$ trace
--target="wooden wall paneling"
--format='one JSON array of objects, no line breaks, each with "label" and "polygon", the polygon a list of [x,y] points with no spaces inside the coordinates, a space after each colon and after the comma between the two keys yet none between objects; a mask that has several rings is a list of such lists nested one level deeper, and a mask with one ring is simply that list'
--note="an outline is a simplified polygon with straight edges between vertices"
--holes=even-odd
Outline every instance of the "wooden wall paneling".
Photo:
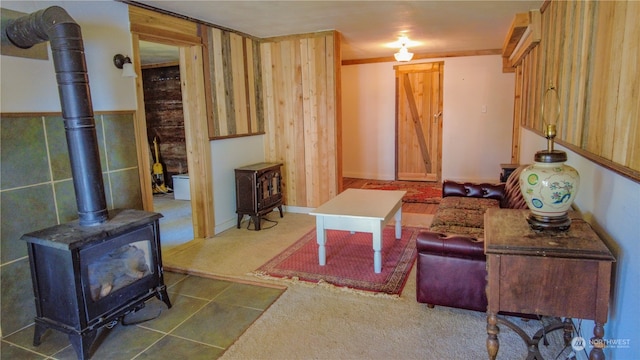
[{"label": "wooden wall paneling", "polygon": [[306,195],[304,191],[304,160],[296,158],[296,152],[301,150],[304,156],[304,147],[299,147],[299,141],[298,121],[302,119],[302,114],[296,114],[298,98],[295,88],[300,84],[295,75],[297,66],[296,53],[299,59],[299,52],[297,53],[293,41],[284,41],[279,44],[279,50],[274,59],[273,64],[280,64],[280,71],[274,73],[277,83],[276,102],[279,106],[275,121],[279,121],[279,128],[283,131],[271,136],[285,135],[278,145],[277,152],[287,164],[287,177],[288,181],[286,190],[288,190],[290,205],[300,205],[304,207]]},{"label": "wooden wall paneling", "polygon": [[513,119],[511,155],[511,164],[519,164],[520,134],[520,126],[522,119],[523,85],[523,66],[521,62],[519,65],[515,67],[514,101]]},{"label": "wooden wall paneling", "polygon": [[229,31],[208,27],[206,31],[208,35],[209,60],[207,64],[208,73],[211,80],[208,95],[214,117],[210,137],[213,139],[252,135],[264,133],[264,123],[262,70],[260,56],[260,41]]},{"label": "wooden wall paneling", "polygon": [[[205,87],[205,97],[208,101],[207,112],[208,135],[210,139],[214,137],[216,131],[215,128],[217,122],[213,121],[216,114],[213,88],[214,90],[214,82],[212,67],[212,58],[213,54],[212,45],[212,34],[205,25],[199,25],[199,31],[202,41],[204,71],[203,71]],[[177,64],[179,66],[179,60]]]},{"label": "wooden wall paneling", "polygon": [[431,159],[432,163],[432,169],[437,175],[437,179],[442,179],[441,172],[442,166],[440,161],[441,157],[439,153],[442,147],[440,143],[440,133],[438,129],[440,123],[438,113],[439,113],[438,109],[442,108],[442,100],[439,95],[442,84],[440,80],[440,77],[443,72],[440,68],[441,64],[434,64],[434,68],[439,70],[433,72],[429,78],[429,88],[424,90],[433,95],[431,96],[427,110],[429,110],[428,114],[434,114],[434,116],[429,116],[428,122],[425,122],[426,130],[430,139],[430,143],[433,144],[432,149],[437,149],[437,151],[432,153]]},{"label": "wooden wall paneling", "polygon": [[[627,2],[626,6],[625,21],[626,27],[622,36],[621,46],[622,50],[619,57],[621,70],[620,77],[626,80],[621,82],[619,87],[615,123],[615,139],[613,143],[612,161],[634,168],[632,161],[639,162],[638,158],[640,145],[637,141],[638,126],[637,124],[640,120],[640,95],[638,91],[640,87],[640,38],[640,2]],[[640,169],[636,164],[635,168]]]},{"label": "wooden wall paneling", "polygon": [[229,134],[227,123],[227,107],[225,93],[225,77],[220,75],[224,73],[222,47],[222,31],[214,28],[209,28],[206,32],[210,35],[208,36],[209,60],[209,76],[211,80],[210,86],[211,90],[210,94],[214,121],[212,121],[214,130],[212,136],[225,136]]},{"label": "wooden wall paneling", "polygon": [[221,58],[217,60],[220,62],[223,69],[221,73],[216,73],[215,76],[221,77],[224,85],[224,89],[222,93],[218,93],[218,102],[220,103],[224,101],[226,110],[226,118],[220,118],[219,121],[225,123],[226,133],[220,134],[223,136],[230,136],[238,134],[236,127],[237,116],[236,107],[236,96],[234,86],[234,80],[232,53],[232,46],[230,34],[228,31],[221,31],[220,41],[221,39]]},{"label": "wooden wall paneling", "polygon": [[640,170],[640,68],[637,63],[640,58],[640,17],[640,2],[628,3],[627,22],[628,27],[625,36],[625,52],[623,61],[624,77],[627,81],[621,91],[620,111],[618,116],[626,115],[628,120],[631,124],[628,129],[629,139],[627,146],[627,151],[625,164],[631,169]]},{"label": "wooden wall paneling", "polygon": [[530,96],[532,97],[531,107],[531,124],[533,128],[539,131],[542,131],[543,123],[541,112],[542,99],[545,89],[549,84],[548,80],[544,77],[547,70],[547,64],[556,62],[550,54],[553,52],[549,49],[549,44],[547,44],[546,48],[538,48],[537,57],[533,60],[531,72],[532,77],[529,84],[531,88]]},{"label": "wooden wall paneling", "polygon": [[622,35],[624,31],[624,13],[626,6],[626,2],[599,2],[596,17],[596,27],[594,31],[595,37],[593,53],[599,55],[592,59],[593,63],[591,72],[593,80],[587,104],[591,107],[587,118],[588,124],[585,128],[588,132],[586,150],[608,159],[612,159],[613,149],[613,143],[615,139],[615,127],[610,125],[615,121],[618,92],[620,82],[622,43]]},{"label": "wooden wall paneling", "polygon": [[[532,87],[528,85],[532,78],[531,76],[532,72],[532,60],[536,56],[530,55],[529,57],[525,58],[521,64],[523,73],[521,86],[522,90],[522,94],[521,107],[520,111],[522,118],[520,124],[525,126],[532,127],[532,116],[531,112],[533,108],[531,105],[531,94]],[[539,48],[540,47],[536,47],[531,54],[536,53]]]},{"label": "wooden wall paneling", "polygon": [[534,115],[533,94],[538,89],[530,83],[540,78],[537,76],[538,68],[538,63],[534,62],[541,47],[542,46],[537,46],[523,61],[523,76],[522,83],[523,91],[522,110],[523,118],[521,124],[522,125],[532,128],[534,127]]},{"label": "wooden wall paneling", "polygon": [[[545,90],[551,85],[556,87],[560,100],[561,115],[558,120],[558,142],[596,162],[636,181],[640,181],[639,139],[640,103],[637,95],[640,91],[640,71],[638,66],[640,37],[640,4],[633,1],[599,2],[575,2],[551,1],[546,3],[541,15],[541,43],[522,59],[522,79],[516,78],[522,89],[519,102],[515,100],[522,116],[520,123],[541,133],[543,119],[540,115]],[[544,121],[550,121],[551,105],[545,103]]]},{"label": "wooden wall paneling", "polygon": [[246,98],[248,117],[248,125],[249,133],[254,133],[258,131],[257,114],[257,110],[256,106],[257,96],[255,84],[256,80],[255,78],[256,74],[254,66],[254,55],[253,40],[246,38],[243,41],[245,63],[244,63],[246,74],[245,78]]},{"label": "wooden wall paneling", "polygon": [[336,195],[339,187],[338,175],[339,133],[336,102],[336,63],[334,57],[335,45],[332,32],[305,36],[285,37],[263,41],[260,47],[263,73],[264,108],[266,127],[265,152],[269,161],[280,161],[284,163],[283,176],[285,185],[283,189],[287,205],[307,207],[315,207]]},{"label": "wooden wall paneling", "polygon": [[[273,74],[275,66],[273,65],[272,58],[272,51],[275,45],[267,44],[260,44],[260,48],[262,81],[262,87],[264,96],[262,100],[264,105],[264,115],[266,119],[276,119],[276,113],[274,96],[274,80],[275,78]],[[269,159],[277,159],[276,151],[275,136],[271,135],[276,133],[276,121],[266,121],[264,127],[265,131],[267,135],[264,140],[265,142],[265,156]],[[286,199],[282,201],[287,204]],[[282,195],[286,197],[286,193]]]},{"label": "wooden wall paneling", "polygon": [[[310,139],[305,138],[305,119],[303,97],[309,94],[304,92],[304,84],[302,74],[308,64],[302,64],[302,43],[307,41],[302,39],[286,41],[290,44],[291,57],[292,61],[291,66],[291,84],[287,88],[290,92],[286,93],[291,102],[289,118],[290,123],[293,124],[292,133],[293,148],[288,149],[290,159],[294,161],[297,181],[295,185],[297,201],[301,204],[311,204],[307,194],[318,190],[315,188],[306,187],[306,182],[307,176],[314,176],[315,173],[307,174],[306,157],[307,151],[317,151],[317,146],[312,145],[308,147],[307,141],[310,143],[318,141],[318,138]],[[316,172],[321,169],[315,169]]]},{"label": "wooden wall paneling", "polygon": [[549,88],[554,87],[558,93],[557,96],[559,96],[560,87],[559,82],[559,75],[563,59],[559,57],[564,39],[562,35],[564,31],[564,22],[559,20],[563,18],[559,14],[563,12],[564,7],[563,3],[557,2],[552,2],[551,6],[554,10],[552,19],[547,24],[548,38],[553,39],[548,41],[545,53],[546,57],[543,68],[542,77],[542,81],[540,90],[539,116],[536,116],[536,129],[541,130],[550,122],[556,122],[559,118],[556,116],[559,104],[556,100],[556,94],[552,91],[546,92]]},{"label": "wooden wall paneling", "polygon": [[[539,64],[534,61],[539,56],[532,55],[527,58],[524,63],[525,65],[523,81],[524,93],[523,107],[524,107],[523,111],[525,115],[523,120],[526,125],[532,128],[535,128],[535,118],[537,106],[535,102],[535,94],[539,87],[534,87],[535,83],[540,80],[538,73],[541,69],[537,68]],[[540,47],[536,47],[531,54],[537,54]]]},{"label": "wooden wall paneling", "polygon": [[565,140],[573,144],[581,144],[583,132],[586,106],[585,101],[588,86],[587,82],[590,59],[591,42],[592,38],[588,33],[593,26],[593,18],[596,4],[593,2],[578,2],[576,12],[576,20],[577,29],[573,30],[579,35],[574,43],[574,46],[571,53],[574,60],[573,70],[567,82],[571,85],[570,107],[567,117],[567,128]]},{"label": "wooden wall paneling", "polygon": [[230,68],[230,72],[225,73],[231,77],[231,85],[229,89],[232,95],[233,101],[234,117],[234,121],[229,120],[235,128],[234,134],[248,134],[249,132],[246,94],[247,90],[245,84],[245,71],[244,45],[243,38],[236,34],[227,32],[230,53],[228,57]]},{"label": "wooden wall paneling", "polygon": [[333,117],[333,122],[334,126],[332,129],[335,133],[332,138],[335,139],[335,155],[334,153],[335,162],[330,168],[329,176],[335,183],[332,187],[335,191],[329,196],[333,197],[343,191],[342,154],[342,122],[341,69],[342,58],[341,51],[341,45],[342,37],[339,32],[333,32],[331,36],[327,36],[327,71],[333,75],[327,77],[327,110],[329,115]]},{"label": "wooden wall paneling", "polygon": [[187,148],[190,178],[199,180],[195,181],[191,180],[190,194],[191,193],[192,208],[199,211],[192,211],[192,220],[194,228],[194,238],[204,238],[213,236],[215,228],[213,200],[213,181],[211,176],[212,172],[210,157],[210,148],[206,118],[207,112],[203,78],[204,78],[203,47],[199,46],[180,47],[180,64],[181,74],[183,78],[182,85],[183,102],[184,104],[186,144]]},{"label": "wooden wall paneling", "polygon": [[316,85],[315,59],[314,55],[315,51],[315,43],[310,39],[302,39],[298,40],[300,46],[301,62],[302,108],[302,118],[305,143],[305,150],[310,149],[304,152],[305,176],[305,188],[307,189],[305,202],[311,204],[320,195],[320,178],[317,170],[320,166],[319,161],[321,149],[321,145],[318,140],[319,136],[318,119],[317,115],[318,107],[318,100],[315,93]]},{"label": "wooden wall paneling", "polygon": [[561,31],[560,36],[562,40],[560,44],[561,48],[559,54],[568,54],[561,57],[557,86],[562,85],[558,90],[558,97],[559,103],[556,105],[560,113],[556,121],[557,127],[557,138],[565,140],[571,135],[568,133],[570,125],[573,121],[567,121],[574,118],[569,116],[571,106],[572,108],[571,97],[572,89],[580,80],[572,81],[571,77],[576,60],[578,60],[575,56],[573,49],[577,36],[579,36],[579,29],[575,29],[578,22],[576,18],[576,8],[579,2],[567,2],[564,7],[566,12],[565,19],[568,19],[559,27]]},{"label": "wooden wall paneling", "polygon": [[[442,150],[443,118],[442,112],[439,112],[439,116],[433,121],[438,125],[433,129],[438,132],[439,143],[437,147],[438,149],[436,152],[437,159],[439,159],[437,167],[437,177],[438,181],[442,180]],[[439,89],[444,89],[444,61],[440,65],[438,84]],[[444,90],[440,90],[438,96],[438,108],[443,110],[444,106],[444,100],[443,96],[440,96]]]},{"label": "wooden wall paneling", "polygon": [[[336,123],[334,115],[330,110],[327,94],[331,91],[328,86],[329,80],[333,78],[333,64],[328,55],[333,49],[329,40],[330,36],[318,37],[310,39],[310,44],[313,44],[312,52],[314,68],[310,73],[314,79],[311,87],[315,89],[311,95],[316,98],[314,109],[318,140],[317,169],[322,169],[326,172],[325,176],[329,179],[336,179],[336,173],[335,169],[336,159]],[[316,176],[319,183],[319,189],[313,200],[314,204],[321,204],[329,200],[337,194],[337,181],[324,181],[319,172]]]},{"label": "wooden wall paneling", "polygon": [[[608,69],[609,75],[606,80],[606,87],[598,90],[606,90],[606,92],[600,92],[598,96],[606,100],[604,116],[590,119],[603,125],[598,126],[605,131],[601,134],[603,139],[600,150],[597,154],[613,161],[613,150],[615,142],[624,140],[628,135],[621,131],[617,128],[618,122],[617,114],[618,102],[620,99],[620,92],[622,68],[622,57],[620,56],[623,52],[626,12],[627,2],[612,2],[598,5],[602,8],[612,6],[613,17],[609,17],[610,26],[611,37],[607,43],[599,44],[600,51],[609,55],[603,58],[597,55],[596,61],[602,59],[607,61],[602,66]],[[615,138],[619,136],[619,140]]]},{"label": "wooden wall paneling", "polygon": [[[142,201],[144,210],[149,211],[153,211],[153,197],[151,171],[151,161],[149,157],[149,151],[147,135],[146,114],[144,108],[144,92],[142,79],[137,77],[135,82],[136,90],[136,95],[138,107],[135,113],[134,129],[136,140],[136,144],[141,193]],[[132,61],[135,69],[141,69],[140,63],[139,44],[140,39],[139,35],[134,33],[132,36],[132,46],[133,50],[132,57]]]},{"label": "wooden wall paneling", "polygon": [[256,40],[252,40],[253,63],[252,65],[254,74],[253,78],[254,82],[253,86],[255,94],[256,118],[256,124],[258,132],[264,133],[266,124],[265,123],[264,96],[262,84],[263,84],[262,65],[262,58],[260,45],[260,41]]}]

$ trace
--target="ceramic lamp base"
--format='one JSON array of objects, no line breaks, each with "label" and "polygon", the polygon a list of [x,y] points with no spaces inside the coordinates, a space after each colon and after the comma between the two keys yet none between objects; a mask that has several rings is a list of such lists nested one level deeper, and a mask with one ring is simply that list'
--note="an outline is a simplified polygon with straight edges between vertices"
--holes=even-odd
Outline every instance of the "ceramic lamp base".
[{"label": "ceramic lamp base", "polygon": [[531,212],[527,220],[531,228],[536,231],[565,231],[569,229],[571,222],[570,217],[566,214],[558,216],[547,216],[537,215]]}]

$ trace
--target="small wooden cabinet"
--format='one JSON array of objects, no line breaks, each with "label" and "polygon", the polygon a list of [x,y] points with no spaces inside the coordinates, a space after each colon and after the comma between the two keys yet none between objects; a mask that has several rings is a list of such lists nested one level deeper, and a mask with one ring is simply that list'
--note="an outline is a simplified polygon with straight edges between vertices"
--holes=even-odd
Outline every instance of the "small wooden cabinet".
[{"label": "small wooden cabinet", "polygon": [[[590,319],[596,321],[591,342],[594,346],[590,354],[590,360],[604,359],[603,347],[604,325],[607,319],[612,264],[616,260],[606,246],[589,225],[575,212],[568,213],[572,220],[570,229],[564,232],[532,231],[527,222],[529,210],[501,209],[489,209],[485,214],[485,253],[487,257],[488,285],[487,348],[490,359],[495,359],[499,348],[497,322],[509,326],[509,322],[499,320],[498,311],[570,318]],[[565,332],[565,341],[569,340],[569,334]],[[529,346],[529,351],[535,352],[536,348]],[[539,358],[530,354],[529,358]]]},{"label": "small wooden cabinet", "polygon": [[283,216],[282,208],[281,173],[281,163],[259,163],[235,169],[236,194],[237,216],[237,228],[239,228],[244,215],[249,215],[254,222],[256,231],[261,229],[261,217],[272,211],[277,207],[282,218]]}]

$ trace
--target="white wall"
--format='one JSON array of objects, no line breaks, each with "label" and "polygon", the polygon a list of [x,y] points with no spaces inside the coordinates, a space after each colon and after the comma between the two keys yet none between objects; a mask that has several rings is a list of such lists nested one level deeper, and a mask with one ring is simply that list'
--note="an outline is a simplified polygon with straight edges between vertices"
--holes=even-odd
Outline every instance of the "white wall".
[{"label": "white wall", "polygon": [[[420,62],[444,61],[443,120],[443,178],[464,181],[498,181],[501,163],[510,163],[513,108],[513,93],[515,77],[513,73],[502,73],[502,58],[496,55],[435,59]],[[393,67],[397,62],[342,66],[343,143],[343,175],[349,177],[389,180],[395,178],[395,73]],[[486,112],[481,111],[486,106]]]},{"label": "white wall", "polygon": [[342,66],[342,100],[343,176],[348,177],[387,180],[395,179],[395,74],[393,68],[394,63],[375,63],[360,65]]},{"label": "white wall", "polygon": [[[55,5],[63,7],[76,22],[81,26],[93,106],[94,111],[133,110],[137,109],[134,78],[123,78],[120,70],[113,65],[113,56],[118,53],[131,54],[132,43],[129,29],[128,8],[125,4],[109,1],[59,1],[55,2],[39,1],[2,1],[1,8],[30,13]],[[38,60],[7,56],[0,56],[1,66],[0,111],[5,112],[60,112],[60,105],[52,57],[48,44],[49,60]]]},{"label": "white wall", "polygon": [[215,231],[216,234],[237,225],[235,186],[235,168],[265,161],[264,148],[264,135],[256,135],[258,136],[242,137],[211,141],[211,152],[213,172],[215,224],[216,224]]},{"label": "white wall", "polygon": [[[577,169],[580,175],[580,184],[574,204],[605,242],[618,261],[614,265],[614,280],[609,311],[609,320],[605,327],[605,339],[623,343],[628,339],[627,346],[610,343],[606,351],[608,359],[636,359],[640,350],[640,309],[637,304],[640,297],[640,287],[637,283],[640,279],[640,220],[640,185],[577,154],[561,146],[555,148],[566,151],[568,156],[567,164]],[[535,152],[546,148],[546,139],[524,128],[521,132],[521,163],[532,163]],[[582,335],[587,340],[592,337],[593,321],[583,322]],[[592,275],[584,273],[585,277]]]}]

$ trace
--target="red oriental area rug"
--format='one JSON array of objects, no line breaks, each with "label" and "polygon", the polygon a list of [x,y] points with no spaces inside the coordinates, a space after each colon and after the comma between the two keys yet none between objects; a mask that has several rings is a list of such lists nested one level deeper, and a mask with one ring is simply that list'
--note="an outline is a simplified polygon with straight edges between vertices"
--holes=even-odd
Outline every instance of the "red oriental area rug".
[{"label": "red oriental area rug", "polygon": [[433,183],[402,181],[377,181],[373,182],[368,182],[361,187],[364,189],[391,190],[403,190],[408,192],[403,198],[403,202],[408,203],[414,203],[437,204],[440,202],[442,194],[442,189],[440,185],[441,184]]},{"label": "red oriental area rug", "polygon": [[352,234],[348,231],[327,230],[326,252],[327,256],[325,267],[318,264],[318,246],[316,240],[316,229],[311,230],[295,243],[255,271],[257,275],[300,280],[317,283],[322,281],[340,287],[346,287],[359,290],[397,295],[401,293],[416,257],[416,239],[419,228],[403,227],[401,239],[395,240],[395,231],[393,226],[387,226],[383,231],[382,270],[379,275],[374,272],[372,241],[371,233],[356,232]]}]

